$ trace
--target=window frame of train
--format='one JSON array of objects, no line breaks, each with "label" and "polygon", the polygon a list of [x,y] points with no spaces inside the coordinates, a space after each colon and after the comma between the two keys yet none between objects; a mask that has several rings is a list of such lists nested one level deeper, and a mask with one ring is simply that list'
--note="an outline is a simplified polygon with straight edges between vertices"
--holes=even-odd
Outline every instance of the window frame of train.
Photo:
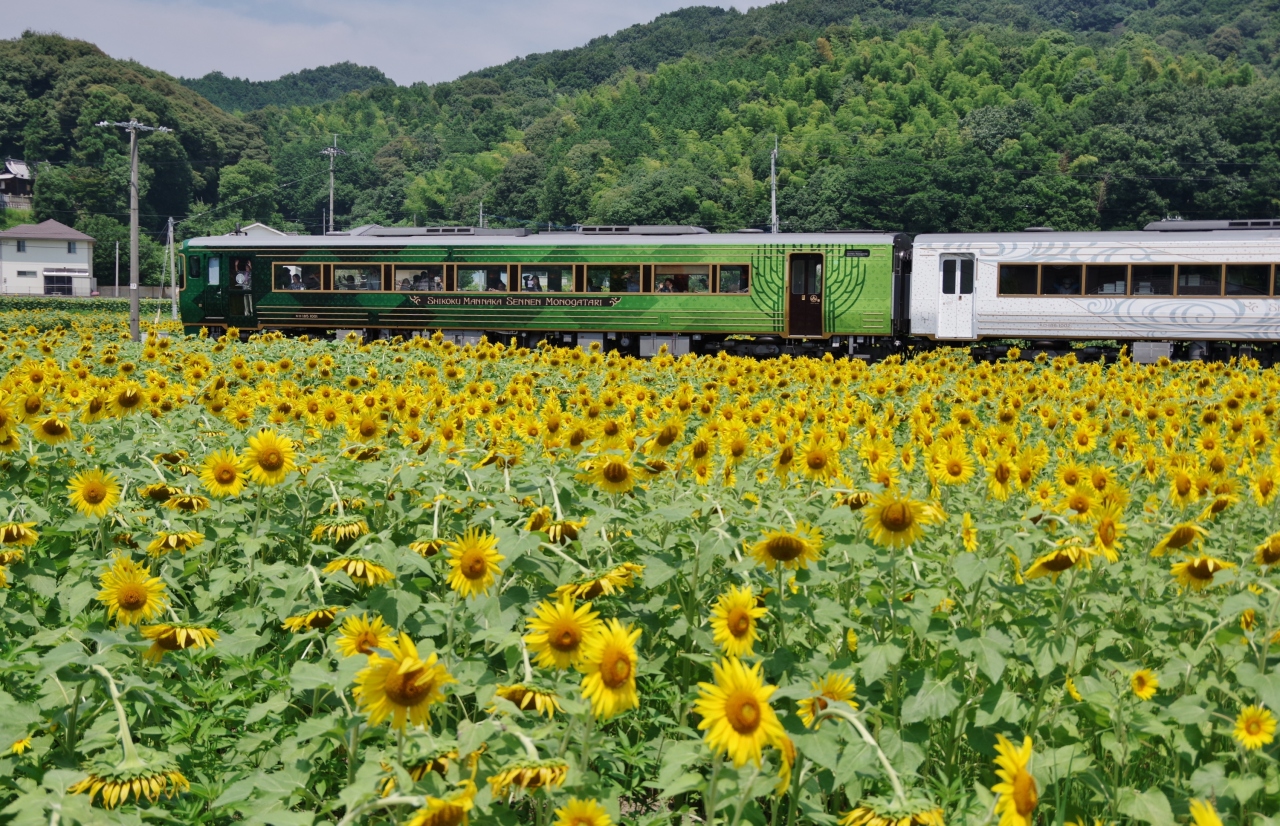
[{"label": "window frame of train", "polygon": [[[326,288],[332,278],[331,264],[325,263],[293,261],[295,262],[273,262],[270,276],[272,292],[335,292]],[[312,274],[316,276],[320,286],[315,289],[304,287],[298,291],[287,286],[280,286],[280,271],[284,269],[286,278],[290,278],[294,274],[288,271],[292,268],[297,268],[299,277],[305,283],[308,268],[316,268]]]},{"label": "window frame of train", "polygon": [[[488,293],[498,293],[507,294],[513,292],[512,285],[512,265],[504,263],[474,263],[469,262],[455,264],[453,283],[451,292],[471,294]],[[462,289],[462,272],[485,272],[485,285],[483,289]],[[489,286],[489,275],[496,271],[503,280],[503,289],[495,289]],[[518,272],[518,266],[514,269]]]},{"label": "window frame of train", "polygon": [[[519,293],[567,294],[576,293],[576,269],[574,264],[521,264],[517,266],[518,276],[516,286]],[[561,289],[557,290],[550,289],[551,270],[559,270]],[[538,289],[528,289],[528,278],[534,278]],[[544,273],[544,277],[539,278],[536,273]]]},{"label": "window frame of train", "polygon": [[[1277,274],[1280,264],[1240,262],[1167,262],[1134,264],[1072,262],[1007,262],[998,264],[997,293],[998,297],[1041,298],[1097,297],[1151,298],[1262,298],[1277,297]],[[1252,284],[1261,283],[1261,292],[1228,291],[1234,275],[1238,277],[1252,270]],[[1035,292],[1007,291],[1006,284],[1014,280],[1022,290],[1030,286],[1032,268],[1034,273]],[[1075,292],[1060,291],[1071,277],[1078,286]],[[1204,280],[1217,279],[1216,291],[1207,291]],[[1237,279],[1236,284],[1244,288],[1249,282]],[[1050,283],[1055,285],[1053,292],[1047,292]],[[1068,270],[1075,270],[1074,276],[1066,275]]]}]

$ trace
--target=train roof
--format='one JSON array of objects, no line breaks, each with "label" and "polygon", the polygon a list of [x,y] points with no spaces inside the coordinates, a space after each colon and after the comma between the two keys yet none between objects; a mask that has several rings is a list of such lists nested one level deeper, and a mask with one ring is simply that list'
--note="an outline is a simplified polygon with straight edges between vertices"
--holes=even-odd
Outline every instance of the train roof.
[{"label": "train roof", "polygon": [[1049,228],[1035,227],[1013,232],[921,234],[915,237],[915,246],[939,246],[1023,243],[1037,246],[1052,245],[1090,245],[1103,244],[1142,247],[1181,245],[1227,244],[1232,246],[1262,243],[1270,244],[1280,241],[1280,219],[1213,221],[1188,221],[1168,219],[1150,223],[1138,231],[1055,231]]},{"label": "train roof", "polygon": [[601,233],[557,232],[516,235],[497,231],[471,234],[343,234],[260,237],[229,235],[190,238],[185,243],[193,248],[238,249],[391,248],[453,246],[457,247],[482,246],[544,247],[549,246],[732,246],[776,244],[817,246],[826,245],[877,245],[892,244],[905,234],[900,232],[855,230],[814,233],[781,233],[776,235],[756,232],[667,234],[663,233]]}]

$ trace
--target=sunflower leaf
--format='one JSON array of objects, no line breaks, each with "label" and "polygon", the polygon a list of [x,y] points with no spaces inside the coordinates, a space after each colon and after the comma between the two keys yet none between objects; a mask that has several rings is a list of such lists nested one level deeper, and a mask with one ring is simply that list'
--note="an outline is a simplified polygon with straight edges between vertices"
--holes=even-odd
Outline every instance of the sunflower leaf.
[{"label": "sunflower leaf", "polygon": [[939,681],[930,676],[924,682],[919,691],[904,701],[902,708],[902,722],[907,725],[923,721],[943,718],[956,709],[962,701],[961,695],[955,689],[950,681]]},{"label": "sunflower leaf", "polygon": [[1149,823],[1155,826],[1172,826],[1175,821],[1168,799],[1165,794],[1157,789],[1149,789],[1140,793],[1132,788],[1123,788],[1118,791],[1120,812],[1142,822]]}]

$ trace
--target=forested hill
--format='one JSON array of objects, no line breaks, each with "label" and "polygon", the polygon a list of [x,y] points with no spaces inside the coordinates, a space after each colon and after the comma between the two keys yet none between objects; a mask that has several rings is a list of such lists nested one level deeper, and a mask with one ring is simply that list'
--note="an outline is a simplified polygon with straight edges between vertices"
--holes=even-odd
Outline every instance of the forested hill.
[{"label": "forested hill", "polygon": [[252,81],[237,77],[228,77],[218,70],[199,78],[179,78],[183,85],[197,92],[219,107],[230,112],[245,112],[271,105],[282,106],[311,106],[333,100],[353,91],[362,91],[378,86],[395,84],[377,68],[361,66],[349,61],[288,74],[272,81]]},{"label": "forested hill", "polygon": [[1269,66],[1280,57],[1280,19],[1271,0],[1225,0],[1209,4],[1174,0],[911,0],[790,0],[743,11],[700,5],[661,15],[653,21],[594,39],[583,47],[531,55],[472,75],[505,81],[527,77],[554,82],[560,90],[581,90],[603,82],[625,67],[647,72],[662,64],[693,54],[710,58],[725,49],[743,48],[755,39],[816,39],[827,26],[845,24],[857,17],[863,24],[894,32],[931,20],[951,29],[988,25],[1024,32],[1059,30],[1073,32],[1082,43],[1101,45],[1114,42],[1127,33],[1146,34],[1171,51],[1202,51],[1224,59],[1230,55],[1258,66]]}]

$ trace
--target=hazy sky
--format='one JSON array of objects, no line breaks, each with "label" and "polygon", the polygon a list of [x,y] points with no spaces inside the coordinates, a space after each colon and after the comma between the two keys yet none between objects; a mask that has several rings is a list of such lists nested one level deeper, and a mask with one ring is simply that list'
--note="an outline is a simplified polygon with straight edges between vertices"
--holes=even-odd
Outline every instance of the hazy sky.
[{"label": "hazy sky", "polygon": [[14,38],[27,28],[91,41],[115,58],[129,58],[176,76],[199,77],[212,70],[260,81],[294,71],[342,61],[376,66],[400,84],[450,80],[462,74],[532,53],[573,47],[666,12],[692,5],[747,6],[725,0],[463,0],[197,0],[43,0],[13,4],[0,18],[0,38]]}]

